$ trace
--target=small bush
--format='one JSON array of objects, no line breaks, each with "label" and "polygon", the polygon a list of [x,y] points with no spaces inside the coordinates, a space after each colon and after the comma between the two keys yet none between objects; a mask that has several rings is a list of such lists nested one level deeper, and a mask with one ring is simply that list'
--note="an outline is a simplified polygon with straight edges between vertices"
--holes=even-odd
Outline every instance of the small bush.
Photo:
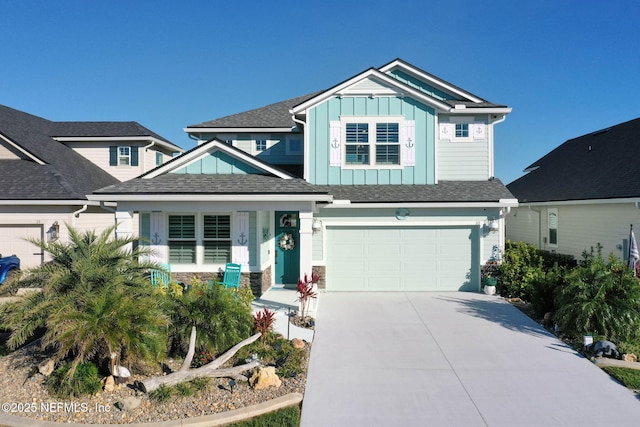
[{"label": "small bush", "polygon": [[98,368],[94,363],[80,363],[77,367],[72,378],[67,378],[71,367],[71,363],[66,363],[58,367],[47,380],[47,389],[51,395],[62,398],[77,397],[94,394],[101,389],[100,378],[98,374]]},{"label": "small bush", "polygon": [[275,322],[275,312],[268,309],[269,308],[264,307],[263,310],[258,312],[254,314],[254,325],[255,331],[262,333],[261,338],[263,341],[266,339],[268,331],[271,331]]},{"label": "small bush", "polygon": [[236,354],[234,359],[237,364],[246,363],[247,360],[252,359],[254,354],[261,360],[262,364],[267,365],[275,366],[277,374],[284,377],[295,376],[303,371],[303,363],[307,352],[303,349],[297,349],[292,345],[290,341],[279,335],[268,333],[265,342],[257,341],[240,349]]},{"label": "small bush", "polygon": [[176,385],[175,388],[176,394],[181,397],[187,397],[193,395],[194,391],[192,387],[190,382],[184,382]]},{"label": "small bush", "polygon": [[161,384],[157,389],[150,393],[149,392],[149,397],[153,400],[159,402],[167,402],[173,396],[174,392],[174,388],[164,385],[166,384]]},{"label": "small bush", "polygon": [[211,379],[208,377],[198,377],[196,378],[190,382],[192,388],[196,393],[204,391],[207,388],[209,384]]},{"label": "small bush", "polygon": [[534,284],[543,275],[543,261],[536,248],[535,245],[530,245],[523,242],[507,242],[504,258],[499,270],[498,292],[502,297],[520,298],[526,301],[531,301]]},{"label": "small bush", "polygon": [[556,264],[550,269],[542,273],[533,283],[531,299],[532,306],[537,316],[542,317],[548,312],[554,312],[557,310],[556,297],[558,290],[566,284],[565,276],[567,269]]}]

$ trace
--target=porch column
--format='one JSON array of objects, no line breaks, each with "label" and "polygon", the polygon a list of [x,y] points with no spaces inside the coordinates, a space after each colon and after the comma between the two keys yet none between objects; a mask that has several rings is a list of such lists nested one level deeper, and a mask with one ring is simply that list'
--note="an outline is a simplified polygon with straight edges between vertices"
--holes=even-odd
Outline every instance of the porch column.
[{"label": "porch column", "polygon": [[312,236],[313,232],[312,228],[313,218],[313,214],[311,211],[307,212],[299,211],[299,222],[300,220],[299,236],[300,272],[298,277],[302,278],[306,273],[309,277],[312,272]]},{"label": "porch column", "polygon": [[[133,212],[129,211],[116,211],[115,215],[116,223],[116,238],[122,238],[126,239],[131,237],[133,233]],[[132,250],[132,245],[130,244],[126,246],[128,250]]]}]

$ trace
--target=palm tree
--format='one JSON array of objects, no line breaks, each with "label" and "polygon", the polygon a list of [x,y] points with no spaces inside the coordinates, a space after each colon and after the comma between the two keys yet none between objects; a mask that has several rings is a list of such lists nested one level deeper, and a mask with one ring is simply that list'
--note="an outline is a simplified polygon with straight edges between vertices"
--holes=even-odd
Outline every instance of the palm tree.
[{"label": "palm tree", "polygon": [[15,286],[39,287],[43,291],[31,293],[17,302],[0,306],[0,326],[11,331],[7,345],[13,350],[26,343],[38,330],[43,329],[42,347],[53,349],[55,360],[72,359],[68,377],[72,377],[79,363],[86,360],[117,359],[124,357],[131,359],[157,360],[164,352],[166,348],[169,319],[165,310],[166,299],[162,298],[146,277],[149,268],[158,268],[157,264],[140,261],[140,257],[148,253],[143,246],[130,248],[137,238],[112,238],[116,226],[110,227],[98,235],[93,231],[80,232],[67,225],[69,232],[69,242],[47,242],[35,239],[32,243],[51,254],[52,261],[30,271]]}]

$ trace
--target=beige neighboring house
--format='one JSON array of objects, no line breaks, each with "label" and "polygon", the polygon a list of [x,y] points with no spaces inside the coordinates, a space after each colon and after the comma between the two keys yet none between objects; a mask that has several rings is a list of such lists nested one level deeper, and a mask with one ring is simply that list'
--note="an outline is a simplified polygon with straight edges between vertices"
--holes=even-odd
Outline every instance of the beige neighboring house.
[{"label": "beige neighboring house", "polygon": [[519,201],[519,207],[512,209],[506,219],[506,237],[510,240],[531,243],[542,249],[562,254],[568,254],[580,259],[583,252],[600,243],[603,247],[603,256],[607,257],[611,252],[626,262],[628,255],[629,230],[632,224],[638,239],[640,231],[640,167],[637,162],[640,155],[640,118],[570,139],[525,169],[527,174],[506,186]]},{"label": "beige neighboring house", "polygon": [[169,160],[183,149],[135,122],[55,122],[4,106],[0,106],[0,255],[5,256],[16,254],[20,259],[22,269],[39,265],[46,261],[46,254],[25,239],[67,239],[66,223],[83,230],[92,229],[99,231],[115,223],[115,204],[89,201],[86,196],[97,189],[133,178],[144,173]]}]

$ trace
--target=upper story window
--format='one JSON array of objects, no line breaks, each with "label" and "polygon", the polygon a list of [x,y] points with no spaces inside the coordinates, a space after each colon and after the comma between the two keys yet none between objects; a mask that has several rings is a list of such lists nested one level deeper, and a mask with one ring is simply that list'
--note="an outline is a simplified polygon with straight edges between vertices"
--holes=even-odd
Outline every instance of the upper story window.
[{"label": "upper story window", "polygon": [[163,154],[160,152],[156,152],[155,157],[155,162],[156,166],[159,166],[163,164]]},{"label": "upper story window", "polygon": [[378,119],[372,118],[359,120],[355,122],[347,122],[344,127],[345,131],[344,141],[345,141],[344,161],[345,165],[356,166],[377,166],[400,165],[400,125],[399,121],[387,121],[388,117],[383,121],[378,121]]},{"label": "upper story window", "polygon": [[548,209],[548,244],[552,246],[558,246],[558,210],[554,208],[552,209]]},{"label": "upper story window", "polygon": [[298,139],[287,139],[286,144],[286,154],[289,155],[301,155],[303,152],[303,147],[302,140]]},{"label": "upper story window", "polygon": [[455,126],[455,138],[468,138],[469,136],[469,124],[467,123],[456,123]]},{"label": "upper story window", "polygon": [[139,147],[135,146],[109,146],[109,166],[138,166],[138,151]]}]

